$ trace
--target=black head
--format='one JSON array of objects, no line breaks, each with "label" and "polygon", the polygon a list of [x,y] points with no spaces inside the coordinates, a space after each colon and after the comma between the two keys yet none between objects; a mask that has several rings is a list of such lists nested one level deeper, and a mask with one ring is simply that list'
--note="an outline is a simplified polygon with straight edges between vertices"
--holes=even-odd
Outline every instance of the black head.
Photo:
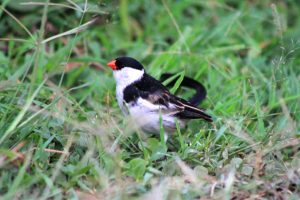
[{"label": "black head", "polygon": [[108,63],[107,65],[114,70],[119,70],[125,67],[128,67],[133,68],[138,70],[142,70],[144,69],[141,63],[140,63],[136,60],[134,58],[128,57],[119,57],[114,60]]}]

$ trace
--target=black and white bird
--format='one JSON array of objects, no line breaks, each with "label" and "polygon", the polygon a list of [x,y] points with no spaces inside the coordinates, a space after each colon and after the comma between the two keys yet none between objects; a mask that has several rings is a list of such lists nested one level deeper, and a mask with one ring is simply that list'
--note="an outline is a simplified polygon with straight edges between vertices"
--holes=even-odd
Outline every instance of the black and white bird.
[{"label": "black and white bird", "polygon": [[[159,133],[162,122],[165,133],[170,133],[176,131],[176,123],[180,124],[180,128],[183,128],[188,120],[193,119],[203,119],[209,122],[212,122],[212,118],[201,109],[196,107],[195,105],[205,98],[206,93],[204,88],[201,84],[202,92],[198,99],[193,99],[194,103],[189,102],[170,93],[168,89],[160,82],[146,73],[143,65],[136,60],[130,57],[120,57],[111,61],[107,64],[113,71],[113,75],[116,81],[116,95],[119,106],[124,114],[131,117],[137,126],[146,132]],[[191,81],[197,82],[191,79]]]}]

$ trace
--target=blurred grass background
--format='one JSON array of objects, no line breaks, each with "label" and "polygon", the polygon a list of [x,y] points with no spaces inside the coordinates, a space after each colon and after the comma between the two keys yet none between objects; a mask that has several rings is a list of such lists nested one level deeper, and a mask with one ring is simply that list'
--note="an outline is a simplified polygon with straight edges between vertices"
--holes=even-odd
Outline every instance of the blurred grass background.
[{"label": "blurred grass background", "polygon": [[[108,1],[79,0],[49,1],[0,0],[0,189],[1,199],[215,199],[300,199],[300,143],[299,139],[300,74],[300,2],[295,0],[262,1],[250,0],[213,0],[207,1],[185,0],[140,1],[136,0]],[[203,105],[214,118],[214,123],[208,124],[201,121],[192,121],[186,129],[176,131],[166,145],[157,137],[133,131],[131,122],[123,118],[115,99],[115,84],[110,70],[105,66],[108,61],[123,55],[131,56],[142,62],[149,73],[157,78],[164,72],[183,73],[203,83],[207,87],[208,95]],[[184,97],[190,96],[190,91],[179,92]]]}]

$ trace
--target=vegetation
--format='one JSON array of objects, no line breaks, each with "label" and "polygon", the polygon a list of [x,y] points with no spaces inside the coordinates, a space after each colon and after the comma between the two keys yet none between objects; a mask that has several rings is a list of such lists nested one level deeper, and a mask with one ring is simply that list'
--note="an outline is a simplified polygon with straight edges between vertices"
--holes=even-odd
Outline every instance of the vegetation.
[{"label": "vegetation", "polygon": [[[300,52],[300,2],[295,0],[261,1],[218,0],[204,1],[191,0],[131,1],[96,1],[89,0],[45,1],[1,0],[0,5],[0,189],[1,199],[203,199],[300,199],[300,124]],[[107,62],[121,55],[131,56],[142,62],[149,73],[157,78],[163,73],[168,72],[184,74],[202,82],[207,87],[208,97],[202,105],[214,118],[214,122],[210,124],[197,120],[190,122],[186,129],[179,130],[171,136],[166,144],[158,136],[145,134],[133,129],[132,122],[122,116],[115,99],[115,83],[110,69],[105,66]],[[180,88],[178,94],[186,98],[191,95],[191,91]]]}]

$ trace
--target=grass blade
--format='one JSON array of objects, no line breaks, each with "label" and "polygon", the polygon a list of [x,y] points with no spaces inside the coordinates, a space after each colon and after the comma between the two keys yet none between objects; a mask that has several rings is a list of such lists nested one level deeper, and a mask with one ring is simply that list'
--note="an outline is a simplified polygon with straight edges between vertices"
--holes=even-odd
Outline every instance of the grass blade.
[{"label": "grass blade", "polygon": [[15,119],[11,124],[4,134],[3,135],[0,140],[0,146],[6,138],[13,132],[19,123],[21,121],[28,110],[33,101],[38,94],[43,85],[45,84],[46,80],[47,79],[45,79],[34,92],[32,96],[31,97],[27,99],[26,103],[23,108],[19,113]]}]

